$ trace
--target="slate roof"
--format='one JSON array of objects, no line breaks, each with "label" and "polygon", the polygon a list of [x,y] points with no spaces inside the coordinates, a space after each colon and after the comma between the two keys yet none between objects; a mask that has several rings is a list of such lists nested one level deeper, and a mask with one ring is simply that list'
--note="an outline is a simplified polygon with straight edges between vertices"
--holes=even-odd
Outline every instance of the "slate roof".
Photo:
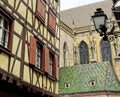
[{"label": "slate roof", "polygon": [[[102,63],[87,64],[79,65],[75,66],[65,67],[60,68],[59,85],[59,93],[62,94],[80,93],[93,92],[101,92],[99,91],[103,92],[105,91],[120,92],[120,83],[116,77],[114,71],[113,73],[113,69],[109,62],[104,62]],[[70,87],[69,88],[65,87],[65,84],[68,83],[70,84]],[[92,80],[94,83],[94,85],[91,84]]]},{"label": "slate roof", "polygon": [[100,2],[94,3],[87,5],[74,8],[66,10],[60,12],[61,20],[62,21],[70,27],[72,28],[73,26],[73,20],[74,18],[75,28],[88,26],[91,25],[91,15],[92,17],[94,13],[97,8],[102,8],[105,13],[106,13],[109,19],[112,15],[112,13],[111,9],[113,5],[113,4],[112,0],[104,0]]}]

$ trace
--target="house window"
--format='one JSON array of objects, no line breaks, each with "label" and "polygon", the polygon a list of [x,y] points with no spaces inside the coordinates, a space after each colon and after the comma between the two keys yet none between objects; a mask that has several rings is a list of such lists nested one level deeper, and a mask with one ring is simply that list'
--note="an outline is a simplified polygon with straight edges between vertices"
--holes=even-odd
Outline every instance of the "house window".
[{"label": "house window", "polygon": [[8,47],[8,42],[9,34],[10,27],[9,23],[10,25],[10,20],[2,15],[0,15],[0,45],[1,45],[6,48]]},{"label": "house window", "polygon": [[52,54],[50,52],[49,59],[49,74],[52,75],[53,67],[53,58],[54,58]]},{"label": "house window", "polygon": [[[43,62],[45,58],[42,58],[46,55],[42,52],[44,52],[44,48],[40,42],[39,43],[39,39],[37,42],[37,39],[35,37],[31,36],[30,37],[30,58],[29,56],[30,60],[29,58],[30,64],[30,65],[42,70],[43,70],[43,67],[42,62]],[[44,55],[43,56],[43,54],[44,54]],[[45,62],[46,62],[46,61],[45,60]],[[44,64],[45,64],[45,63],[44,62]]]},{"label": "house window", "polygon": [[40,69],[41,65],[41,51],[42,53],[41,47],[38,43],[37,45],[36,50],[36,62],[35,66]]}]

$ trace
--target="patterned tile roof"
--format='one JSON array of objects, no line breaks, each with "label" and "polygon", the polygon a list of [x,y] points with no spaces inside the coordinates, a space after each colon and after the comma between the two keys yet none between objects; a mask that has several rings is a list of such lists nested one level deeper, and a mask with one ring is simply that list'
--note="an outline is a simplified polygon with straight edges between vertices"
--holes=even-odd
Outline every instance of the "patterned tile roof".
[{"label": "patterned tile roof", "polygon": [[[109,91],[120,91],[120,84],[113,71],[112,66],[108,63],[110,62],[103,62],[105,63],[101,63],[87,64],[74,66],[68,67],[64,67],[60,68],[60,74],[59,78],[60,76],[59,89],[60,89],[59,92],[61,94],[78,93],[90,92]],[[64,86],[68,84],[69,84],[69,86]]]},{"label": "patterned tile roof", "polygon": [[107,14],[108,18],[110,18],[112,14],[112,13],[111,9],[113,5],[112,0],[103,0],[103,1],[95,3],[94,3],[87,5],[74,8],[69,9],[67,10],[61,11],[60,16],[62,21],[70,27],[72,28],[73,26],[73,20],[74,18],[75,28],[88,26],[91,25],[91,17],[94,13],[97,8],[102,8],[105,13]]}]

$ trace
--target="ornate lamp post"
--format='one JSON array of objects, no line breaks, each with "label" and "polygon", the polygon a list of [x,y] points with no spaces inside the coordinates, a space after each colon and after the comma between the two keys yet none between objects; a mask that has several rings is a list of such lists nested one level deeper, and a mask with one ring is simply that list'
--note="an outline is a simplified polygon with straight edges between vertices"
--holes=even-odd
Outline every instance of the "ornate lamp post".
[{"label": "ornate lamp post", "polygon": [[106,32],[107,32],[107,29],[106,24],[108,19],[106,14],[104,14],[104,12],[101,8],[97,8],[96,11],[95,13],[94,11],[94,16],[92,16],[93,21],[95,26],[96,31],[100,34],[101,37],[103,37],[103,40],[108,40],[108,36]]}]

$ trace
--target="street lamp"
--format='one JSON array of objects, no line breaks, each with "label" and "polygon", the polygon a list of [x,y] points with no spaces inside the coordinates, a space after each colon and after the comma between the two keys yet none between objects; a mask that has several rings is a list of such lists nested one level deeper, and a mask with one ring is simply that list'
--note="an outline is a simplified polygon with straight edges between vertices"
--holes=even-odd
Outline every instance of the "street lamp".
[{"label": "street lamp", "polygon": [[106,14],[104,14],[104,12],[101,8],[97,8],[96,11],[95,13],[94,11],[94,16],[92,16],[93,21],[95,26],[96,31],[100,34],[101,38],[102,36],[104,41],[105,39],[105,41],[108,40],[108,36],[106,32],[107,32],[107,29],[106,24],[108,19]]}]

